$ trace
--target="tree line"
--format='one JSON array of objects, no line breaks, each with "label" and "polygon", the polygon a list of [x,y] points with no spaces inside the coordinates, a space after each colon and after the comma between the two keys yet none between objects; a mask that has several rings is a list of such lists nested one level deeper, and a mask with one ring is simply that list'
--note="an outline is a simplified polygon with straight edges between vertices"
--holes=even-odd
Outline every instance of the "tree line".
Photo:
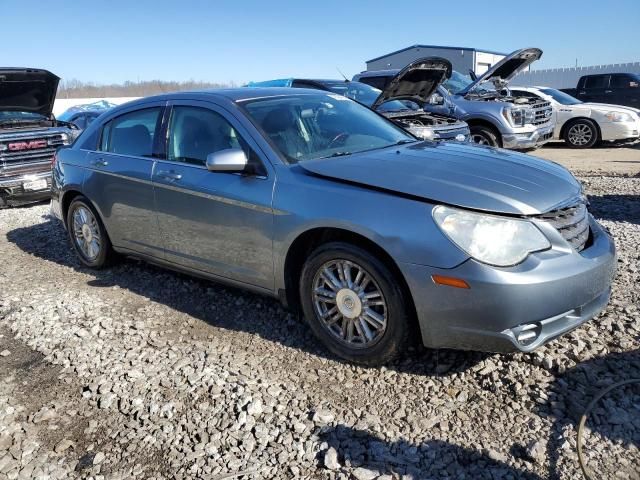
[{"label": "tree line", "polygon": [[232,87],[236,86],[233,81],[227,84],[221,83],[197,81],[193,80],[179,82],[175,81],[149,80],[151,81],[127,81],[121,84],[114,84],[102,85],[73,79],[61,81],[58,88],[57,98],[85,98],[108,97],[139,97],[177,91]]}]

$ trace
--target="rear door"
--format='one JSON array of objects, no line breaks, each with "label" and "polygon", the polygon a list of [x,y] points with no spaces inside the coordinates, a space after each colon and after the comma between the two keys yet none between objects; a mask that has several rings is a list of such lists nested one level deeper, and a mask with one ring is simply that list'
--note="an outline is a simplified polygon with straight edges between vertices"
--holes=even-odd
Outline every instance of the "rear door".
[{"label": "rear door", "polygon": [[155,158],[160,155],[158,138],[165,104],[156,102],[126,112],[112,119],[103,126],[97,151],[89,152],[89,171],[85,179],[84,188],[86,194],[94,203],[100,212],[112,242],[115,246],[135,252],[162,258],[163,250],[159,239],[157,221],[154,209],[154,197],[151,179]]},{"label": "rear door", "polygon": [[[274,176],[267,161],[263,162],[258,155],[259,149],[248,133],[229,112],[209,102],[193,101],[174,101],[171,106],[167,135],[167,154],[165,160],[158,160],[154,169],[153,178],[159,227],[165,250],[166,259],[176,264],[255,286],[273,289],[272,232],[273,225],[272,200]],[[204,163],[208,154],[231,148],[242,148],[259,173],[250,175],[208,171]]]},{"label": "rear door", "polygon": [[578,90],[579,99],[586,102],[607,103],[607,95],[606,91],[609,90],[609,85],[610,75],[592,75],[585,77],[583,85]]},{"label": "rear door", "polygon": [[640,86],[638,80],[633,76],[629,74],[612,74],[610,83],[609,94],[610,99],[607,103],[622,105],[638,108],[640,108]]}]

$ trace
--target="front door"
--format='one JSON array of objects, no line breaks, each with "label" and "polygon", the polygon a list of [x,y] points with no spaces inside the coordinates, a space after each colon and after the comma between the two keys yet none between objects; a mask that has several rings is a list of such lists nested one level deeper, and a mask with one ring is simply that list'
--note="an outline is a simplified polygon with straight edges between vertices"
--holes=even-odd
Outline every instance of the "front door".
[{"label": "front door", "polygon": [[[273,289],[272,232],[273,227],[272,198],[274,176],[259,159],[257,146],[230,113],[208,102],[172,102],[168,126],[166,160],[158,160],[154,168],[153,179],[158,220],[167,260],[179,265],[268,289]],[[259,173],[250,175],[208,171],[205,162],[208,154],[230,148],[242,148]]]},{"label": "front door", "polygon": [[579,99],[585,102],[607,103],[607,95],[606,90],[609,90],[609,75],[594,75],[586,78],[583,87],[578,91]]},{"label": "front door", "polygon": [[88,196],[98,208],[112,242],[115,246],[136,252],[159,257],[163,255],[154,208],[154,195],[151,179],[154,162],[154,150],[164,108],[164,103],[124,113],[108,122],[103,127],[100,144],[97,151],[89,153],[89,170],[84,183],[84,188]]}]

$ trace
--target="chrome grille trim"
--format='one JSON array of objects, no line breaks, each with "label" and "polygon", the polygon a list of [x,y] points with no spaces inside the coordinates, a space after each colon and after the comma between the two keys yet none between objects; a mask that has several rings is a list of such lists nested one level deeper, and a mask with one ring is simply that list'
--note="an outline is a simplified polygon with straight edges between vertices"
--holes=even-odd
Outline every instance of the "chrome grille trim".
[{"label": "chrome grille trim", "polygon": [[29,131],[0,133],[0,145],[7,146],[12,143],[18,141],[46,140],[47,144],[46,147],[29,150],[12,151],[0,148],[0,178],[10,177],[22,174],[41,172],[49,169],[54,155],[58,148],[69,143],[69,134],[66,129],[57,128],[39,129]]},{"label": "chrome grille trim", "polygon": [[553,226],[574,249],[579,252],[583,250],[589,237],[589,219],[587,205],[584,199],[573,205],[548,212],[537,217]]},{"label": "chrome grille trim", "polygon": [[532,124],[537,126],[546,124],[550,122],[553,117],[552,114],[547,117],[547,112],[550,111],[552,112],[552,107],[550,102],[538,102],[531,106],[534,112],[534,119]]}]

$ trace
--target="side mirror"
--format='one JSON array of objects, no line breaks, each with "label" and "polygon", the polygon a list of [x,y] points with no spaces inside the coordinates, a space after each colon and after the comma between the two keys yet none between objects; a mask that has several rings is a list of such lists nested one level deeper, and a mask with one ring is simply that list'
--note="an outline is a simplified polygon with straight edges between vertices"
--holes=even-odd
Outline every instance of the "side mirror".
[{"label": "side mirror", "polygon": [[206,159],[206,166],[209,171],[216,172],[243,172],[246,170],[248,163],[248,159],[244,151],[238,148],[232,148],[218,151],[208,155]]},{"label": "side mirror", "polygon": [[444,103],[444,98],[442,95],[435,93],[429,99],[429,104],[432,105],[443,105]]}]

